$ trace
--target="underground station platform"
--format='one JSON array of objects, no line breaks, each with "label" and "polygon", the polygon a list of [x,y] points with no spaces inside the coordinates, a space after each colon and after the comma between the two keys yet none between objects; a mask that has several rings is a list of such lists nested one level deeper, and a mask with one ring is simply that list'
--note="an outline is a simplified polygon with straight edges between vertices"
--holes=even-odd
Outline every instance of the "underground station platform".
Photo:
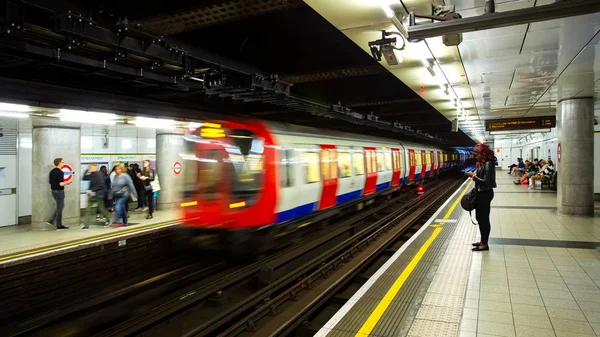
[{"label": "underground station platform", "polygon": [[395,253],[323,326],[315,335],[319,337],[358,336],[460,336],[464,337],[489,336],[597,336],[600,331],[600,253],[596,248],[600,246],[600,217],[567,217],[556,214],[556,193],[548,190],[528,190],[526,185],[515,185],[511,177],[498,170],[495,196],[492,202],[490,251],[471,252],[471,243],[479,241],[478,227],[474,226],[468,213],[460,207],[460,198],[474,186],[468,179],[404,246]]}]

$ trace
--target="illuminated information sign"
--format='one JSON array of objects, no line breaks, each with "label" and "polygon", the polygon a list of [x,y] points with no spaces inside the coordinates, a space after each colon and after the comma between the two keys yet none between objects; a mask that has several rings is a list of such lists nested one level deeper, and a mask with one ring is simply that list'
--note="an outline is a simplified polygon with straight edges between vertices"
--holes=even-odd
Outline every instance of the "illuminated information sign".
[{"label": "illuminated information sign", "polygon": [[551,128],[556,126],[556,116],[548,116],[546,117],[523,118],[515,119],[510,119],[488,120],[485,121],[486,131],[509,131],[518,130],[541,129],[546,129]]}]

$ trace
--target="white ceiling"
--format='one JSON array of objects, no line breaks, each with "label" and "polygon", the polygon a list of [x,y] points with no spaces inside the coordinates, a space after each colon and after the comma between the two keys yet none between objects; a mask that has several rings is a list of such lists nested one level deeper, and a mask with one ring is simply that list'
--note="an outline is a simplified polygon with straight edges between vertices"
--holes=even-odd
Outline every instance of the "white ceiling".
[{"label": "white ceiling", "polygon": [[[464,118],[459,118],[461,129],[477,140],[472,130],[481,134],[489,141],[494,137],[485,132],[482,120],[489,119],[555,115],[557,98],[589,96],[599,97],[600,66],[597,60],[600,37],[600,13],[583,16],[466,33],[463,34],[463,42],[457,47],[448,47],[443,44],[441,37],[433,38],[417,43],[409,43],[401,53],[404,62],[397,66],[389,67],[385,61],[381,64],[449,119],[458,118],[460,113],[438,84],[440,80],[433,77],[421,62],[423,58],[436,59],[440,66],[446,79],[452,86],[473,123],[469,126]],[[314,9],[366,52],[370,54],[368,42],[381,38],[380,30],[397,31],[381,8],[381,4],[387,4],[399,15],[406,16],[405,5],[408,10],[421,14],[430,14],[432,4],[440,5],[443,1],[421,0],[364,0],[304,0]],[[453,4],[463,18],[483,15],[485,0],[446,0],[447,4]],[[501,12],[551,4],[555,0],[532,0],[522,1],[496,0],[496,11]],[[559,82],[563,91],[558,92]]]}]

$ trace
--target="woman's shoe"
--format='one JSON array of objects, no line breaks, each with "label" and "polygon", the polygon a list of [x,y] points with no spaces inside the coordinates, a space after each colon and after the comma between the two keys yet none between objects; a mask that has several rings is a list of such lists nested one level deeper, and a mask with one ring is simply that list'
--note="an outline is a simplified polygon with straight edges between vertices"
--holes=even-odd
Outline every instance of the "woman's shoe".
[{"label": "woman's shoe", "polygon": [[149,215],[145,218],[148,219],[153,219],[153,216],[151,215]]},{"label": "woman's shoe", "polygon": [[475,242],[477,243],[472,243],[472,247],[473,245],[475,247],[480,245],[482,243],[480,242]]},{"label": "woman's shoe", "polygon": [[482,246],[478,246],[473,248],[472,247],[472,251],[489,251],[489,246],[488,246],[484,248],[480,247]]}]

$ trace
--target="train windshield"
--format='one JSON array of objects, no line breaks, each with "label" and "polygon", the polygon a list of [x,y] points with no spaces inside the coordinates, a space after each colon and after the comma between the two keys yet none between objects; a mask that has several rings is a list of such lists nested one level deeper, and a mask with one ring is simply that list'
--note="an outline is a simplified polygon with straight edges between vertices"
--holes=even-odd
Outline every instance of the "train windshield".
[{"label": "train windshield", "polygon": [[186,142],[186,155],[182,156],[184,160],[185,189],[186,195],[197,194],[206,200],[214,200],[224,196],[224,194],[230,194],[230,202],[239,202],[243,201],[247,204],[252,204],[259,194],[263,180],[264,158],[264,141],[247,130],[234,129],[229,131],[227,136],[213,141],[192,137],[188,138]]}]

